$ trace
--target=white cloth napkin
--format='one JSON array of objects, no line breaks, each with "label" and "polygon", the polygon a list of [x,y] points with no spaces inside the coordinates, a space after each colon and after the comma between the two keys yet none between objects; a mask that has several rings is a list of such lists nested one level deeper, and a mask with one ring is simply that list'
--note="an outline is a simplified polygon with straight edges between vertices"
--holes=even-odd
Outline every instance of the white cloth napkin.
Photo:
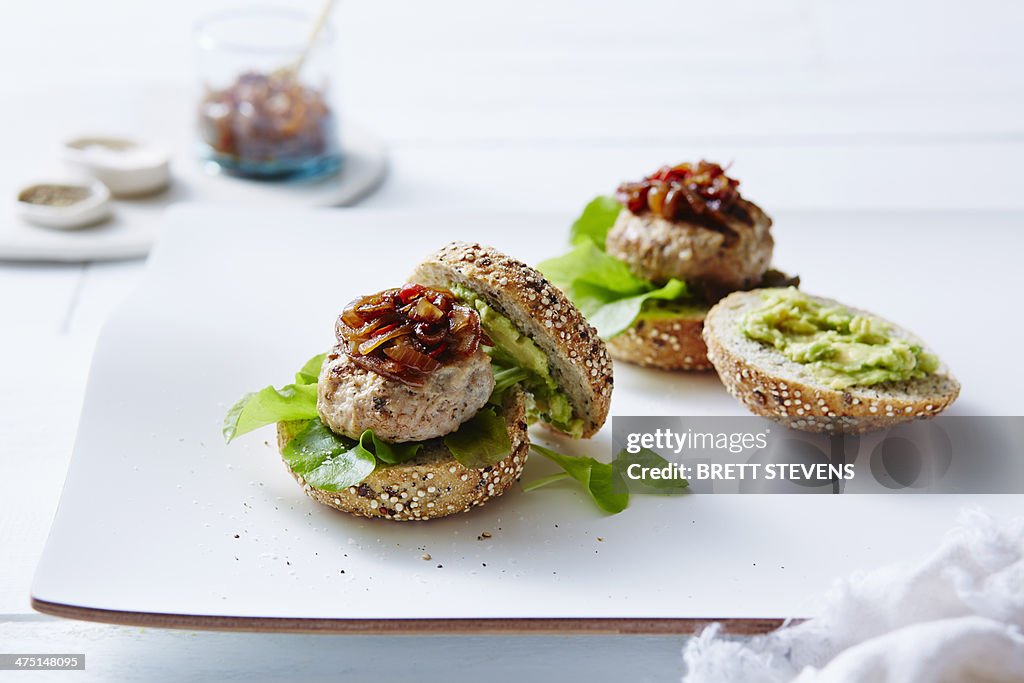
[{"label": "white cloth napkin", "polygon": [[1024,518],[997,520],[978,510],[965,510],[934,554],[918,565],[897,565],[854,575],[835,584],[820,617],[742,642],[721,637],[714,625],[689,642],[683,653],[688,670],[683,683],[742,681],[746,683],[848,683],[869,681],[873,683],[1024,682]]}]

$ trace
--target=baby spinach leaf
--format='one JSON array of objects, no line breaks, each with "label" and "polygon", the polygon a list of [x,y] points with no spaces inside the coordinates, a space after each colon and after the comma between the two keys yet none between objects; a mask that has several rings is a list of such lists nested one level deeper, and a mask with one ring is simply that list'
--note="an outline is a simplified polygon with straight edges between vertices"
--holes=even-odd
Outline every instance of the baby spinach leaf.
[{"label": "baby spinach leaf", "polygon": [[341,436],[333,432],[319,419],[314,419],[306,422],[304,427],[300,428],[293,438],[289,441],[281,451],[283,457],[291,469],[300,474],[304,475],[316,468],[327,458],[334,456],[351,449],[356,445],[355,441]]},{"label": "baby spinach leaf", "polygon": [[303,477],[312,486],[327,491],[339,491],[358,484],[374,471],[377,462],[373,454],[360,447],[357,442],[335,434],[318,419],[314,419],[282,449],[282,457],[292,470]]},{"label": "baby spinach leaf", "polygon": [[497,463],[510,454],[511,446],[504,417],[499,414],[496,406],[488,405],[483,408],[471,419],[461,425],[457,431],[444,437],[443,442],[456,460],[467,468],[476,469]]},{"label": "baby spinach leaf", "polygon": [[[638,453],[632,454],[624,449],[619,452],[615,457],[612,464],[617,473],[625,480],[630,465],[637,464],[645,468],[655,468],[660,469],[670,465],[669,461],[650,449],[642,448]],[[688,481],[684,479],[659,479],[649,478],[642,481],[632,480],[629,485],[634,492],[655,493],[678,493],[688,488]]]},{"label": "baby spinach leaf", "polygon": [[622,511],[628,506],[629,498],[625,483],[621,477],[621,473],[615,470],[612,464],[601,462],[589,457],[564,455],[535,444],[530,447],[536,452],[559,465],[571,477],[581,484],[601,510],[614,514]]},{"label": "baby spinach leaf", "polygon": [[361,435],[357,447],[364,452],[386,464],[398,464],[413,458],[424,445],[420,442],[390,443],[378,438],[372,430],[365,430]]},{"label": "baby spinach leaf", "polygon": [[527,493],[557,482],[570,478],[569,474],[563,471],[564,472],[559,472],[521,485],[522,490]]}]

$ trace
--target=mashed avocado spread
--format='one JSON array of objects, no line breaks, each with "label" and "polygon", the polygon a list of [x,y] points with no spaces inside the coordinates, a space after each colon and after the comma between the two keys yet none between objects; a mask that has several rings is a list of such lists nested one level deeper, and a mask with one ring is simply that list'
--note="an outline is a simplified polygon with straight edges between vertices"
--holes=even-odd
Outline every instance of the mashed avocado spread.
[{"label": "mashed avocado spread", "polygon": [[889,327],[877,318],[853,313],[839,306],[822,305],[793,288],[766,291],[762,295],[763,303],[759,308],[746,312],[739,325],[744,336],[773,347],[792,361],[805,365],[817,376],[833,388],[838,389],[856,385],[865,386],[888,382],[922,378],[938,368],[938,360],[919,346],[893,336]]},{"label": "mashed avocado spread", "polygon": [[547,357],[532,339],[522,334],[508,318],[497,312],[470,290],[456,285],[450,288],[462,301],[476,309],[480,315],[482,326],[496,346],[488,349],[497,371],[515,368],[520,369],[524,388],[532,397],[531,413],[567,434],[578,436],[582,433],[583,421],[574,417],[572,406],[568,399],[559,389],[549,370]]}]

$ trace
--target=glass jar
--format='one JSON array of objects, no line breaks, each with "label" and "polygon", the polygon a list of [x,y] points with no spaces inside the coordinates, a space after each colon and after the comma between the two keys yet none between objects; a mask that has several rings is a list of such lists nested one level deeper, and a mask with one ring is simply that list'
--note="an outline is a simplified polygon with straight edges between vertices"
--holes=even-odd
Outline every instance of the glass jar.
[{"label": "glass jar", "polygon": [[334,65],[331,30],[325,26],[302,60],[314,19],[300,11],[267,8],[219,13],[200,21],[194,31],[201,91],[198,108],[198,133],[201,157],[214,169],[242,177],[270,180],[320,177],[337,172],[341,163],[336,108],[330,98],[330,73]]}]

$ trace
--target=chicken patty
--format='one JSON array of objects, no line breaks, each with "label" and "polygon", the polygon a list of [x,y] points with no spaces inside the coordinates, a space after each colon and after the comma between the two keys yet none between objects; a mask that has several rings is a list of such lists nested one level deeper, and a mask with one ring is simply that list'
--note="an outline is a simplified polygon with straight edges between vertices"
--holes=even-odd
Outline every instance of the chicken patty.
[{"label": "chicken patty", "polygon": [[673,277],[707,290],[727,292],[752,287],[758,283],[769,268],[774,243],[770,233],[771,219],[755,204],[741,200],[743,208],[751,219],[751,224],[735,218],[728,219],[724,231],[685,221],[670,221],[650,213],[639,215],[623,209],[607,236],[606,249],[609,254],[628,264],[633,274],[661,285]]},{"label": "chicken patty", "polygon": [[317,409],[322,420],[335,432],[356,439],[367,429],[372,429],[379,438],[392,442],[422,441],[447,435],[457,430],[458,426],[473,417],[486,403],[495,386],[489,356],[479,350],[469,356],[450,361],[428,375],[424,386],[411,386],[359,367],[342,349],[335,347],[326,358],[319,375]]}]

